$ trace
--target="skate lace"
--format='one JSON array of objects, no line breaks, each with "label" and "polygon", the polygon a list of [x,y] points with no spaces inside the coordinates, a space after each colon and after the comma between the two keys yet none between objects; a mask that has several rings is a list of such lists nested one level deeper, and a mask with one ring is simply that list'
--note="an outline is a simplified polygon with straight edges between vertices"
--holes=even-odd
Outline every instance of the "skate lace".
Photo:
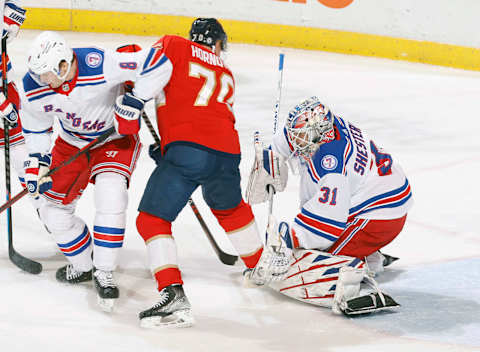
[{"label": "skate lace", "polygon": [[97,270],[96,272],[95,270],[95,275],[99,283],[102,287],[116,287],[113,277],[113,273],[110,271]]},{"label": "skate lace", "polygon": [[81,271],[77,271],[72,265],[68,265],[66,269],[66,279],[69,280],[75,279],[81,276],[84,273]]},{"label": "skate lace", "polygon": [[168,301],[169,297],[169,292],[165,289],[163,289],[160,293],[160,299],[154,306],[154,308],[157,308],[162,306]]}]

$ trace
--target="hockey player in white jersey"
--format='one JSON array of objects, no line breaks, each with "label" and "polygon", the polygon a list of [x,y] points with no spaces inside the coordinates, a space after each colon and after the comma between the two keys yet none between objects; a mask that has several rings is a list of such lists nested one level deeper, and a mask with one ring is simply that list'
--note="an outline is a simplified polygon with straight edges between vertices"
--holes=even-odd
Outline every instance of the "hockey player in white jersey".
[{"label": "hockey player in white jersey", "polygon": [[[122,88],[125,81],[134,79],[141,53],[123,53],[92,47],[71,49],[60,35],[54,32],[43,32],[35,40],[28,56],[28,73],[23,76],[21,94],[23,117],[23,130],[30,153],[25,163],[27,188],[35,198],[42,194],[46,200],[40,209],[41,219],[54,236],[59,248],[71,263],[57,270],[56,277],[60,282],[77,283],[92,280],[92,273],[101,308],[107,311],[112,310],[114,300],[119,297],[119,291],[113,276],[117,263],[117,257],[124,240],[128,196],[127,188],[141,148],[138,136],[139,121],[115,120],[114,115],[114,103]],[[76,203],[89,182],[95,185],[95,216],[92,234],[84,221],[75,214]],[[90,142],[101,136],[114,125],[117,131],[104,143],[76,159],[73,163],[62,167],[50,177],[44,177],[50,168],[58,166]],[[58,136],[51,150],[50,134],[56,116],[59,125]],[[123,136],[124,132],[128,128],[128,136]]]},{"label": "hockey player in white jersey", "polygon": [[[278,230],[293,251],[294,261],[285,280],[273,287],[281,293],[306,302],[333,308],[335,312],[354,314],[369,312],[397,305],[388,295],[381,293],[372,278],[372,273],[382,271],[383,258],[379,250],[393,240],[401,231],[412,203],[412,195],[409,183],[397,161],[375,144],[363,130],[333,113],[314,96],[294,107],[290,112],[284,128],[274,136],[271,148],[265,149],[260,143],[256,143],[256,158],[247,191],[247,199],[251,204],[264,202],[267,197],[267,185],[273,185],[278,193],[285,188],[288,172],[286,161],[298,168],[300,175],[300,211],[290,225],[285,222],[280,223]],[[359,296],[361,280],[371,282],[377,292],[366,296]]]}]

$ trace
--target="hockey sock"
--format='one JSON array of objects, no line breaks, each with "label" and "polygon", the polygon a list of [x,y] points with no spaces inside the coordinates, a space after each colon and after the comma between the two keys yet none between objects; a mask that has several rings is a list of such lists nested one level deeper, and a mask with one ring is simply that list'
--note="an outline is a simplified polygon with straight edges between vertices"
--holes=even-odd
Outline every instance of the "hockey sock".
[{"label": "hockey sock", "polygon": [[262,253],[263,247],[252,211],[251,212],[251,207],[242,200],[238,206],[234,208],[226,210],[219,210],[211,209],[212,213],[214,214],[222,228],[224,229],[233,245],[248,268],[253,268],[257,263]]},{"label": "hockey sock", "polygon": [[128,203],[127,182],[125,177],[119,174],[111,172],[105,172],[97,175],[95,181],[95,203],[96,211],[93,230],[94,244],[94,266],[98,269],[108,271],[113,271],[116,267],[118,254],[123,245],[126,222],[126,211]]},{"label": "hockey sock", "polygon": [[178,265],[176,246],[175,242],[172,236],[171,226],[170,222],[144,212],[140,212],[136,219],[137,230],[144,240],[147,247],[150,269],[157,282],[159,291],[172,284],[183,284],[180,271]]}]

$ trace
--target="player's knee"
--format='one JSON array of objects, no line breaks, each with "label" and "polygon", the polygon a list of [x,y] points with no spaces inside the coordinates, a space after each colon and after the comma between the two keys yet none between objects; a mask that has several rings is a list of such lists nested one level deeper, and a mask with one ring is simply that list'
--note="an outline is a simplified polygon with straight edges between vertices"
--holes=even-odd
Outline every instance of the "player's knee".
[{"label": "player's knee", "polygon": [[167,221],[163,219],[149,214],[144,212],[140,212],[137,217],[136,222],[137,231],[146,242],[155,236],[160,235],[170,235],[170,237],[172,233],[171,228],[171,222]]},{"label": "player's knee", "polygon": [[128,200],[127,179],[122,175],[111,172],[105,172],[97,175],[95,179],[95,204],[97,212],[105,214],[118,214],[123,213],[127,210]]},{"label": "player's knee", "polygon": [[227,232],[235,231],[244,227],[251,223],[254,219],[254,217],[250,205],[246,204],[242,199],[239,204],[235,207],[230,209],[224,210],[219,210],[211,209],[212,213],[214,214],[222,228]]},{"label": "player's knee", "polygon": [[58,205],[48,202],[44,202],[39,209],[39,214],[41,219],[50,232],[59,233],[65,232],[71,229],[75,224],[75,220],[76,218],[73,213],[73,206],[68,206]]}]

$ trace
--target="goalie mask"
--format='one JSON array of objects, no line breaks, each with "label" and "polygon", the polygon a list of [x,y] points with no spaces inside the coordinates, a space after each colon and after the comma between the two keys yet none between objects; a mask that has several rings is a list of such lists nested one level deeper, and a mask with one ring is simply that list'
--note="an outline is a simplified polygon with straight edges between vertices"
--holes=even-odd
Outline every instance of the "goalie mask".
[{"label": "goalie mask", "polygon": [[308,158],[312,157],[321,145],[334,139],[335,135],[333,125],[333,115],[329,109],[319,101],[318,97],[314,96],[296,105],[289,113],[286,124],[287,137],[289,142],[293,148],[295,154]]},{"label": "goalie mask", "polygon": [[[52,71],[58,79],[65,80],[70,70],[73,57],[73,51],[67,44],[64,38],[58,33],[50,31],[44,31],[34,41],[32,47],[29,52],[27,65],[30,73],[36,80],[40,81],[40,75],[46,74]],[[60,65],[64,60],[67,64],[66,72],[61,75]]]},{"label": "goalie mask", "polygon": [[197,18],[192,24],[189,34],[189,39],[194,42],[210,47],[214,47],[217,41],[220,40],[221,42],[221,50],[225,52],[227,45],[227,36],[223,28],[219,22],[214,18]]}]

